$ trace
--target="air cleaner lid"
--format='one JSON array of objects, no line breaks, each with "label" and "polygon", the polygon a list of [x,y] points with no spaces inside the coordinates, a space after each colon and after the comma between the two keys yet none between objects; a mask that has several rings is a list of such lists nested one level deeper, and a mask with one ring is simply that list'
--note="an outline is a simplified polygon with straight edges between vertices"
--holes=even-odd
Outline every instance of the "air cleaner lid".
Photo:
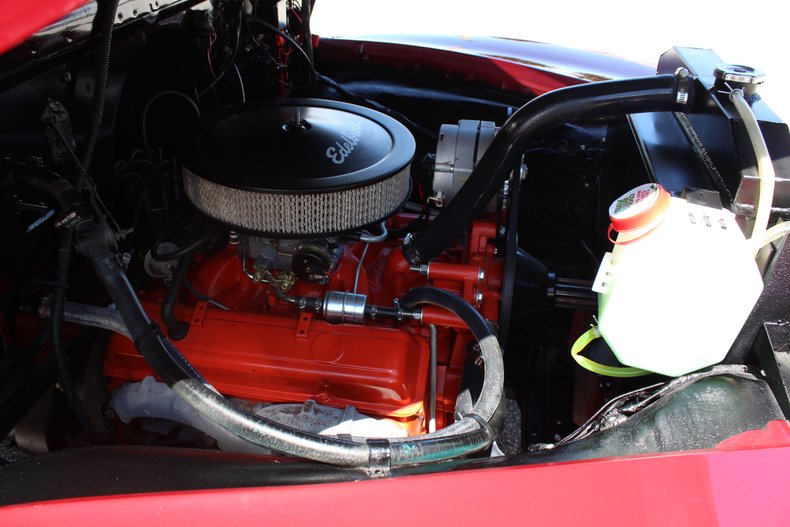
[{"label": "air cleaner lid", "polygon": [[190,171],[219,185],[258,192],[314,193],[363,186],[393,175],[407,166],[414,154],[415,142],[409,131],[397,121],[376,111],[342,102],[312,99],[291,99],[268,103],[249,103],[220,110],[202,118],[186,149],[182,161]]},{"label": "air cleaner lid", "polygon": [[609,214],[613,230],[620,232],[634,231],[653,224],[661,219],[669,206],[671,199],[670,194],[660,185],[653,183],[648,183],[635,188],[624,194],[612,203],[609,209]]}]

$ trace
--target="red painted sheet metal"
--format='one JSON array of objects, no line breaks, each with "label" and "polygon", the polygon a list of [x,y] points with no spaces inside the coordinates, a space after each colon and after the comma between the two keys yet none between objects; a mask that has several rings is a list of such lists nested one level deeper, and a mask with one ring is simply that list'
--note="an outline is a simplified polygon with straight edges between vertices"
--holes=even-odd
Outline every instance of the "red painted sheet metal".
[{"label": "red painted sheet metal", "polygon": [[300,486],[166,493],[69,500],[14,506],[0,510],[0,524],[7,526],[89,525],[106,524],[135,527],[155,521],[159,525],[285,525],[402,526],[406,513],[412,525],[583,525],[587,526],[746,525],[790,525],[790,501],[786,496],[790,483],[790,433],[786,422],[774,422],[765,430],[738,437],[739,450],[724,449],[557,464],[495,468],[396,478],[386,480]]},{"label": "red painted sheet metal", "polygon": [[633,62],[613,56],[543,43],[490,37],[408,36],[375,36],[350,39],[321,39],[321,56],[323,60],[335,60],[350,64],[354,62],[443,75],[451,78],[463,71],[461,81],[485,84],[507,91],[523,91],[537,95],[573,84],[618,78],[654,75],[655,67]]},{"label": "red painted sheet metal", "polygon": [[0,0],[0,53],[5,52],[23,41],[29,36],[45,26],[58,20],[68,13],[87,2],[87,0]]}]

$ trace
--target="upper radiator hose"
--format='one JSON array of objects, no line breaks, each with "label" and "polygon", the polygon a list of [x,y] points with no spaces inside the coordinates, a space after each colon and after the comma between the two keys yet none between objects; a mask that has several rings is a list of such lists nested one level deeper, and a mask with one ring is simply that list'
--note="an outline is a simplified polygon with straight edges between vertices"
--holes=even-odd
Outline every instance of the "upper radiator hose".
[{"label": "upper radiator hose", "polygon": [[402,251],[409,264],[418,265],[426,263],[441,253],[465,227],[471,223],[502,186],[508,174],[516,165],[528,145],[559,124],[584,119],[605,118],[637,113],[686,110],[691,103],[689,91],[692,85],[685,70],[677,74],[583,84],[552,91],[534,99],[514,113],[504,124],[458,193],[444,210],[425,228],[405,241]]}]

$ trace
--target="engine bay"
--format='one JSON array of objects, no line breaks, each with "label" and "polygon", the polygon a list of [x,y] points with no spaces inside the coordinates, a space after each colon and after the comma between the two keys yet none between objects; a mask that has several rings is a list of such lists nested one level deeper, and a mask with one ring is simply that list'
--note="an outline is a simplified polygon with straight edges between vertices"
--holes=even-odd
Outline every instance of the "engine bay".
[{"label": "engine bay", "polygon": [[0,265],[2,379],[0,459],[9,468],[95,444],[122,457],[138,447],[251,454],[265,464],[295,458],[361,469],[372,478],[462,459],[533,463],[711,447],[732,436],[786,418],[790,404],[776,356],[790,340],[786,236],[790,204],[790,132],[757,94],[762,77],[754,68],[724,64],[712,51],[675,47],[660,58],[657,72],[588,82],[525,64],[522,82],[492,84],[468,58],[432,71],[430,51],[398,43],[321,39],[309,32],[310,2],[217,0],[213,2],[173,2],[131,15],[111,1],[101,2],[5,54],[0,62],[0,162],[4,257]]}]

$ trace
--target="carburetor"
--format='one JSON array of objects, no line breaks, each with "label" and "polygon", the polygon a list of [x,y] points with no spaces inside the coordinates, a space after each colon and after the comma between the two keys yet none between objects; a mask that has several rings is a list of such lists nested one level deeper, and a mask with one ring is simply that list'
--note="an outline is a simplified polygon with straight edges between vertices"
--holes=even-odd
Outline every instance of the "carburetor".
[{"label": "carburetor", "polygon": [[[243,236],[239,247],[244,273],[251,279],[257,282],[264,282],[275,286],[284,293],[290,290],[296,280],[324,285],[329,283],[331,273],[336,269],[346,244],[338,237],[304,240],[289,240],[251,236]],[[251,267],[247,261],[252,261]]]}]

